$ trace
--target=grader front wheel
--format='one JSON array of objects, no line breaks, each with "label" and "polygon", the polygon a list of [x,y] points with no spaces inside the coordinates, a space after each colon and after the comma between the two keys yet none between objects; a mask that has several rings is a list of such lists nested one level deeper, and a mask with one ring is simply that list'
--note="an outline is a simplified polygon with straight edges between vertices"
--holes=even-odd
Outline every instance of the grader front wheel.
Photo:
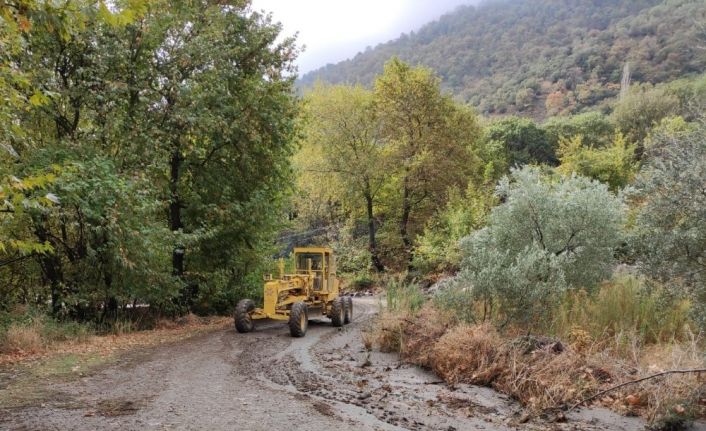
[{"label": "grader front wheel", "polygon": [[302,337],[305,335],[308,328],[308,312],[306,303],[302,302],[295,302],[292,306],[289,317],[289,323],[290,333],[292,337]]},{"label": "grader front wheel", "polygon": [[250,313],[255,309],[255,305],[253,301],[249,299],[243,299],[238,302],[235,309],[234,318],[236,330],[240,333],[244,333],[251,332],[254,328],[254,324]]}]

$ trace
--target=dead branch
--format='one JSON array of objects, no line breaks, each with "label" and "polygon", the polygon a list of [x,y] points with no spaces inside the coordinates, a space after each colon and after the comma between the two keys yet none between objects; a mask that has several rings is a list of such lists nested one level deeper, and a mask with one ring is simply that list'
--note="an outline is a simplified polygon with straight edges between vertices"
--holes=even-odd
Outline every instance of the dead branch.
[{"label": "dead branch", "polygon": [[632,381],[624,382],[618,385],[613,386],[605,390],[599,392],[578,402],[568,409],[569,411],[573,410],[583,404],[622,387],[638,383],[658,377],[671,374],[679,374],[706,373],[706,368],[702,368],[698,369],[671,370],[665,371]]}]

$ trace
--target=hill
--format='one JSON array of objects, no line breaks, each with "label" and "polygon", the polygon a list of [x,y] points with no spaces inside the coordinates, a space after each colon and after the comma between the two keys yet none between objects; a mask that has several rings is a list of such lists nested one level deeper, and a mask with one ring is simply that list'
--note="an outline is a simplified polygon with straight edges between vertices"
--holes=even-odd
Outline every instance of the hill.
[{"label": "hill", "polygon": [[329,65],[300,77],[299,86],[308,86],[319,80],[332,83],[360,83],[369,85],[390,57],[396,56],[414,65],[425,65],[435,70],[441,78],[445,89],[489,115],[516,113],[538,117],[579,111],[588,106],[594,106],[618,93],[624,67],[628,62],[633,81],[657,83],[704,71],[706,63],[706,3],[700,0],[497,0],[475,7],[461,7],[414,32],[367,50],[346,61]]}]

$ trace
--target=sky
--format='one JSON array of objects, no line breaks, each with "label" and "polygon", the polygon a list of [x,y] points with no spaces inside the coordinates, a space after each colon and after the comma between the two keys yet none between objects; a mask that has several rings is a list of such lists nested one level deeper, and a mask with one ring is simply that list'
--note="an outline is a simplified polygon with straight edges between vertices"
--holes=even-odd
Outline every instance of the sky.
[{"label": "sky", "polygon": [[397,38],[402,33],[407,33],[414,30],[463,4],[475,4],[477,0],[252,0],[252,9],[272,12],[274,20],[282,23],[284,35],[290,36],[298,32],[298,46],[304,45],[305,51],[299,55],[297,62],[300,74],[316,69],[329,63],[335,63],[349,58],[371,46]]}]

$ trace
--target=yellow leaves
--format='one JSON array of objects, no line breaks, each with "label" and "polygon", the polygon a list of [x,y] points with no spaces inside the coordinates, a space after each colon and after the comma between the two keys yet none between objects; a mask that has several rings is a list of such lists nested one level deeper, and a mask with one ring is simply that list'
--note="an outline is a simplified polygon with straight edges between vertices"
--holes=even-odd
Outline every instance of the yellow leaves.
[{"label": "yellow leaves", "polygon": [[628,143],[622,133],[617,133],[614,137],[612,143],[605,147],[598,148],[584,145],[582,136],[578,135],[570,139],[561,139],[558,152],[561,163],[557,170],[559,174],[568,175],[574,173],[592,178],[608,184],[614,190],[624,187],[636,174],[638,166],[635,156],[636,145]]},{"label": "yellow leaves", "polygon": [[24,32],[28,32],[31,29],[32,25],[30,21],[24,16],[19,16],[18,20],[17,20],[20,31]]},{"label": "yellow leaves", "polygon": [[53,173],[47,173],[49,174],[23,178],[25,179],[20,179],[14,176],[10,176],[7,184],[9,188],[18,191],[28,191],[44,187],[52,183],[56,180],[56,175]]},{"label": "yellow leaves", "polygon": [[39,90],[35,90],[34,94],[29,98],[29,103],[34,107],[46,105],[49,101],[49,98],[41,92]]},{"label": "yellow leaves", "polygon": [[0,241],[0,253],[18,252],[22,255],[27,255],[35,253],[40,254],[50,254],[54,252],[53,246],[47,242],[41,243],[39,242],[12,239],[8,240]]},{"label": "yellow leaves", "polygon": [[121,10],[111,11],[105,3],[106,2],[101,2],[98,9],[98,17],[112,27],[123,27],[133,22],[142,16],[147,12],[147,2],[144,0],[130,0],[127,6]]}]

